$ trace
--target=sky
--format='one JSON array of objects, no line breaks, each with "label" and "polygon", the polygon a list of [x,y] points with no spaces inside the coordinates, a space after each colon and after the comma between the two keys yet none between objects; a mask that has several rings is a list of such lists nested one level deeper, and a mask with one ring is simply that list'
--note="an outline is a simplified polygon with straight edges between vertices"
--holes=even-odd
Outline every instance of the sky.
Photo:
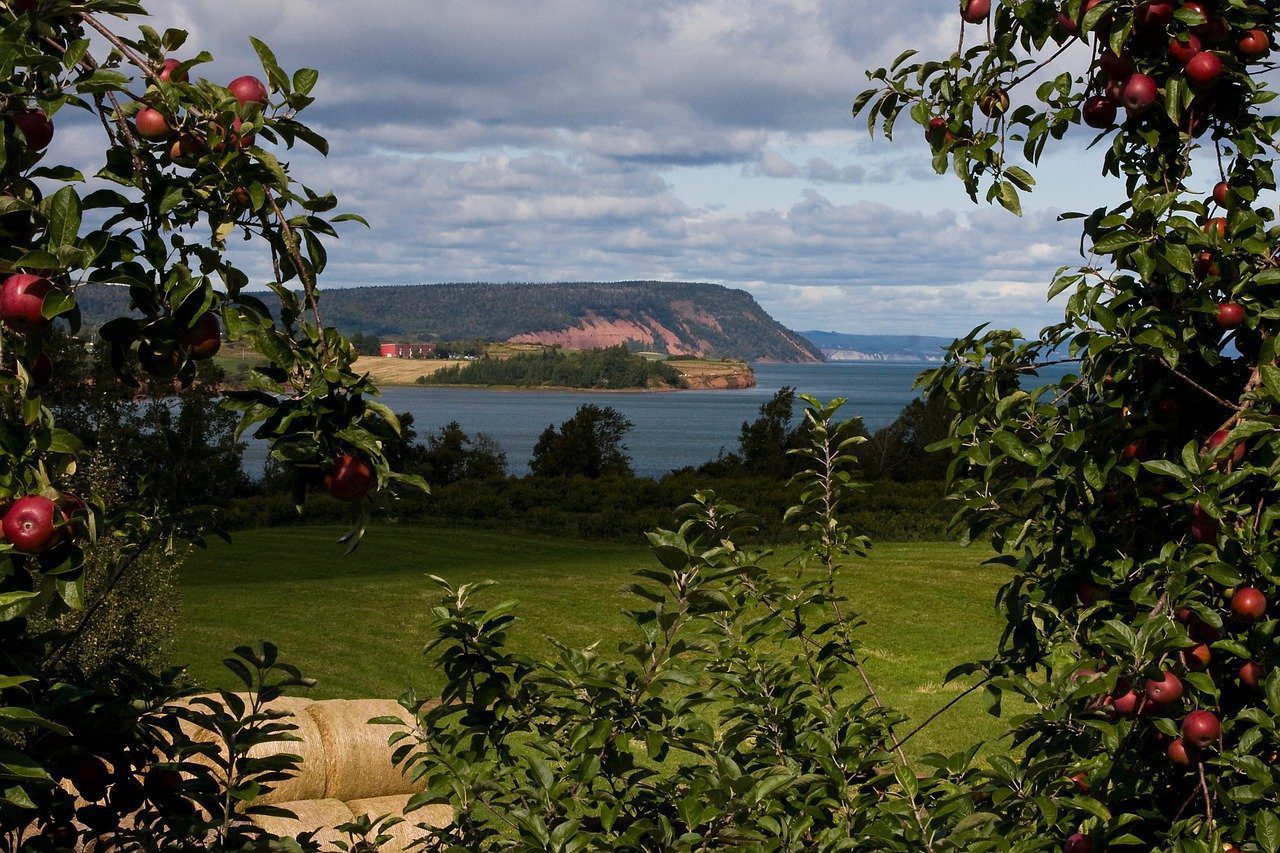
[{"label": "sky", "polygon": [[1090,210],[1115,198],[1119,188],[1097,177],[1101,153],[1072,136],[1043,161],[1023,218],[967,200],[954,176],[935,176],[921,132],[906,120],[894,143],[871,137],[849,110],[870,69],[887,63],[909,46],[939,57],[952,51],[960,22],[954,0],[380,0],[368,4],[322,0],[152,0],[153,26],[178,26],[192,32],[180,58],[206,48],[219,59],[202,73],[215,81],[260,71],[246,37],[252,33],[270,44],[287,70],[307,65],[321,71],[317,104],[302,115],[333,143],[329,159],[291,152],[295,174],[315,189],[335,191],[344,208],[367,217],[373,228],[344,227],[323,282],[326,287],[453,281],[701,280],[745,289],[788,327],[849,332],[958,335],[983,322],[1032,331],[1062,316],[1044,297],[1053,269],[1078,261],[1078,224],[1056,220],[1062,210]]}]

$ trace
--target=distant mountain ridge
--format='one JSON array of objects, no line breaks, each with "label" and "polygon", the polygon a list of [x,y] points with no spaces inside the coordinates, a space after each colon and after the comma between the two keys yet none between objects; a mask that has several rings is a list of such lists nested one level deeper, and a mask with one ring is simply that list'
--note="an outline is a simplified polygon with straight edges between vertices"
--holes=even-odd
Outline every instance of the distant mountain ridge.
[{"label": "distant mountain ridge", "polygon": [[835,362],[935,363],[942,361],[944,348],[953,342],[952,338],[932,336],[910,335],[863,335],[811,330],[800,333],[808,340],[821,350],[828,360]]},{"label": "distant mountain ridge", "polygon": [[[745,291],[708,283],[628,281],[537,284],[448,284],[369,286],[324,290],[320,306],[326,323],[348,334],[360,333],[390,339],[507,341],[558,345],[575,350],[625,344],[633,348],[678,355],[779,362],[823,362],[820,349],[773,318]],[[127,297],[120,288],[84,288],[80,300],[88,323],[106,316]]]}]

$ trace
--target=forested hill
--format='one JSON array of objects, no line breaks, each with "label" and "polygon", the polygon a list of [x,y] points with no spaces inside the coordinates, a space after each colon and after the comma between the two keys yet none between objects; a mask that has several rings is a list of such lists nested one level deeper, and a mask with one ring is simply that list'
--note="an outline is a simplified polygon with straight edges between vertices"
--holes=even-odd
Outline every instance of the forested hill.
[{"label": "forested hill", "polygon": [[710,284],[646,282],[515,284],[453,284],[351,288],[324,292],[325,320],[346,331],[386,336],[402,336],[444,340],[483,340],[555,344],[576,350],[626,344],[669,354],[796,362],[821,360],[820,351],[770,317],[747,292]]},{"label": "forested hill", "polygon": [[[704,283],[619,282],[611,283],[511,284],[448,284],[364,287],[324,290],[322,297],[323,320],[348,334],[361,333],[386,338],[457,341],[474,339],[555,344],[574,350],[622,345],[669,354],[784,362],[812,362],[824,360],[819,348],[775,320],[745,291]],[[81,299],[89,323],[106,314],[105,294],[87,294]]]}]

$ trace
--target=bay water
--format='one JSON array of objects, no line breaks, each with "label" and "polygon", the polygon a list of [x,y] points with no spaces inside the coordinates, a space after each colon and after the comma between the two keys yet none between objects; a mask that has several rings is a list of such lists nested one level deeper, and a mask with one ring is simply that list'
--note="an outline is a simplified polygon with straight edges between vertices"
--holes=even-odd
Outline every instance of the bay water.
[{"label": "bay water", "polygon": [[[527,473],[530,456],[540,434],[550,425],[563,423],[584,403],[613,407],[634,424],[625,441],[637,475],[657,477],[671,470],[712,460],[723,450],[734,451],[742,423],[756,418],[760,406],[785,385],[824,401],[841,396],[848,400],[842,414],[861,417],[870,433],[893,422],[904,407],[919,394],[912,383],[926,367],[918,364],[846,363],[817,364],[753,364],[758,384],[754,389],[621,393],[560,391],[518,391],[475,388],[393,387],[383,389],[382,401],[398,413],[411,413],[420,439],[455,420],[467,434],[486,433],[503,446],[511,474]],[[251,442],[246,454],[246,467],[254,477],[263,470],[267,450],[262,442]],[[1062,371],[1045,372],[1045,382],[1057,379]]]}]

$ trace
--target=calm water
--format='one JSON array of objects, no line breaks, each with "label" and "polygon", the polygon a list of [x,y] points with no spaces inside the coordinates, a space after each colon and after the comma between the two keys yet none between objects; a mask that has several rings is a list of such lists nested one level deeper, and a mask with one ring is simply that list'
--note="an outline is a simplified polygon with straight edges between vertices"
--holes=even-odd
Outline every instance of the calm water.
[{"label": "calm water", "polygon": [[[741,424],[756,417],[759,407],[784,385],[823,400],[847,397],[846,414],[861,416],[870,432],[889,424],[916,395],[912,385],[923,366],[845,363],[813,365],[754,365],[758,386],[752,389],[655,393],[536,392],[440,388],[384,388],[382,400],[397,412],[411,412],[420,438],[455,419],[467,433],[485,432],[498,441],[506,452],[511,473],[524,473],[540,432],[571,417],[580,404],[610,405],[635,424],[626,441],[637,474],[652,476],[712,459],[722,450],[735,450]],[[246,468],[257,474],[265,462],[265,446],[254,442],[246,453]]]}]

